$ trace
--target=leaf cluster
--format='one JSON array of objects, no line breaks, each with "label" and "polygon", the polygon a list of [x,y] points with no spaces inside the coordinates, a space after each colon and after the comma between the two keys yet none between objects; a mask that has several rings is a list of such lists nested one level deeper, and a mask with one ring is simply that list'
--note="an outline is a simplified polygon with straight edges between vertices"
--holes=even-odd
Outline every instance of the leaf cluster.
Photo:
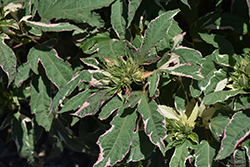
[{"label": "leaf cluster", "polygon": [[42,148],[37,144],[45,134],[50,140],[49,145],[59,152],[51,151],[47,157],[56,157],[67,147],[74,151],[88,154],[93,158],[89,165],[98,166],[217,166],[221,165],[242,166],[249,166],[250,99],[249,94],[250,87],[249,30],[249,1],[243,0],[233,1],[229,4],[226,0],[209,0],[205,1],[189,0],[147,0],[78,0],[68,1],[34,0],[10,1],[1,1],[0,24],[0,130],[11,129],[9,137],[15,141],[18,154],[34,166],[43,166],[39,154]]}]

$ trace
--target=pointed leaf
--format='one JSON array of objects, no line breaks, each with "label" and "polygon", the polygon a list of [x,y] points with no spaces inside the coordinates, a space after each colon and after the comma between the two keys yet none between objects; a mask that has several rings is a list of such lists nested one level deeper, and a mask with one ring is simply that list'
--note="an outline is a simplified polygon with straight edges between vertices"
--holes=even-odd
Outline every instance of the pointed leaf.
[{"label": "pointed leaf", "polygon": [[181,2],[185,4],[187,6],[188,6],[189,9],[191,9],[190,4],[189,6],[188,0],[181,0]]},{"label": "pointed leaf", "polygon": [[196,150],[195,151],[196,162],[195,163],[197,167],[202,166],[208,166],[208,167],[212,166],[213,161],[214,157],[216,154],[216,148],[212,147],[206,140],[202,140],[200,144],[198,145]]},{"label": "pointed leaf", "polygon": [[8,83],[9,86],[12,81],[13,81],[16,75],[16,58],[15,54],[11,48],[5,44],[4,39],[8,39],[8,37],[3,34],[1,34],[0,37],[0,66],[7,75],[9,80]]},{"label": "pointed leaf", "polygon": [[188,157],[189,156],[190,156],[188,148],[190,148],[190,145],[193,145],[189,142],[191,141],[185,140],[183,144],[175,148],[174,154],[173,155],[170,161],[170,162],[169,166],[172,167],[186,167],[186,165],[185,164]]},{"label": "pointed leaf", "polygon": [[81,106],[94,91],[98,91],[96,90],[88,89],[83,92],[79,93],[75,96],[68,100],[61,110],[57,113],[63,113],[71,110],[75,110]]},{"label": "pointed leaf", "polygon": [[185,33],[181,34],[182,33],[182,29],[178,26],[178,23],[174,21],[169,29],[167,34],[165,38],[158,44],[157,45],[157,49],[158,51],[171,50],[171,51],[175,49],[182,41],[184,37]]},{"label": "pointed leaf", "polygon": [[164,105],[158,105],[159,110],[161,114],[165,117],[169,119],[175,119],[179,121],[180,121],[180,116],[182,115],[180,115],[176,112],[174,108]]},{"label": "pointed leaf", "polygon": [[26,25],[34,28],[39,29],[45,32],[58,32],[65,31],[80,30],[80,28],[72,24],[66,23],[59,23],[47,24],[42,22],[38,22],[25,20]]},{"label": "pointed leaf", "polygon": [[15,84],[18,86],[20,86],[21,83],[27,79],[28,79],[29,75],[30,77],[30,73],[29,70],[30,72],[30,67],[28,62],[27,62],[25,63],[24,63],[20,66],[19,66],[17,70],[18,70],[18,72],[15,79]]},{"label": "pointed leaf", "polygon": [[98,43],[95,45],[89,50],[84,53],[89,54],[91,54],[96,51],[98,51],[99,52],[93,55],[99,58],[103,61],[103,58],[106,58],[117,59],[117,56],[124,56],[125,54],[125,50],[126,46],[125,42],[116,40],[110,40],[100,43]]},{"label": "pointed leaf", "polygon": [[201,68],[199,66],[188,64],[179,64],[181,65],[177,65],[173,67],[170,67],[163,71],[170,73],[170,74],[179,76],[183,77],[192,78],[198,80],[200,80],[204,78],[201,73],[200,70]]},{"label": "pointed leaf", "polygon": [[224,135],[222,140],[220,149],[218,154],[216,158],[218,160],[223,159],[230,155],[235,149],[250,133],[250,117],[246,115],[242,112],[238,112],[234,114],[229,122],[226,127],[224,131]]},{"label": "pointed leaf", "polygon": [[130,107],[133,108],[138,104],[141,98],[141,91],[132,91],[129,96],[129,97],[124,106],[124,108]]},{"label": "pointed leaf", "polygon": [[0,23],[0,27],[9,27],[19,30],[19,27],[17,23],[14,19],[7,19],[5,20],[1,20]]},{"label": "pointed leaf", "polygon": [[98,70],[101,69],[97,66],[99,66],[99,62],[94,58],[80,58],[81,61],[85,64]]},{"label": "pointed leaf", "polygon": [[23,115],[20,115],[20,113],[15,113],[14,115],[14,119],[12,119],[11,132],[12,137],[16,144],[18,153],[22,158],[26,158],[30,160],[35,156],[34,153],[34,132],[32,126],[33,125],[29,126],[28,124],[32,124],[30,119],[27,117]]},{"label": "pointed leaf", "polygon": [[141,3],[143,1],[141,0],[129,0],[128,9],[128,19],[127,19],[128,21],[127,28],[129,27],[135,15],[136,11]]},{"label": "pointed leaf", "polygon": [[147,56],[151,49],[157,45],[161,40],[163,40],[167,33],[168,33],[169,27],[171,27],[173,20],[174,22],[173,17],[180,11],[178,10],[172,10],[174,11],[169,11],[157,17],[157,18],[150,22],[149,26],[148,24],[148,29],[146,30],[145,35],[141,48],[141,54],[143,57]]},{"label": "pointed leaf", "polygon": [[125,35],[126,19],[127,7],[124,0],[118,0],[112,5],[111,10],[111,22],[112,26],[115,31],[117,35],[120,39],[125,39]]},{"label": "pointed leaf", "polygon": [[205,96],[204,99],[203,98],[205,104],[209,105],[214,104],[218,102],[222,102],[230,98],[231,97],[236,96],[238,94],[244,94],[248,93],[242,90],[228,90],[230,91],[226,90],[228,91],[220,91],[211,93]]},{"label": "pointed leaf", "polygon": [[146,133],[149,137],[152,143],[159,147],[159,148],[163,155],[165,154],[165,145],[163,141],[166,135],[166,124],[165,119],[158,111],[158,107],[155,101],[152,100],[147,97],[147,94],[142,92],[141,94],[141,98],[138,106],[138,110],[139,112],[142,116],[144,124],[144,129]]},{"label": "pointed leaf", "polygon": [[209,128],[211,131],[216,141],[220,141],[220,139],[223,135],[224,130],[226,126],[229,122],[230,121],[229,116],[230,112],[223,109],[220,109],[216,111],[211,119],[210,118]]},{"label": "pointed leaf", "polygon": [[102,89],[104,90],[100,90],[94,93],[90,96],[89,97],[82,105],[74,114],[75,115],[81,117],[83,117],[87,115],[94,115],[99,109],[103,104],[103,103],[109,99],[114,95],[115,91],[114,90],[106,89]]},{"label": "pointed leaf", "polygon": [[149,86],[149,93],[150,97],[154,96],[156,95],[156,91],[159,83],[160,77],[158,73],[156,72],[155,72],[149,76],[147,82],[148,80]]},{"label": "pointed leaf", "polygon": [[143,65],[148,65],[156,62],[160,59],[159,55],[158,57],[156,52],[155,54],[151,54],[147,56],[145,56],[142,62]]},{"label": "pointed leaf", "polygon": [[121,100],[118,96],[114,96],[111,100],[106,103],[108,104],[105,104],[102,108],[102,110],[100,114],[99,113],[99,117],[101,120],[104,119],[108,118],[108,116],[109,116],[116,110],[123,106],[124,100]]},{"label": "pointed leaf", "polygon": [[201,73],[204,77],[204,79],[199,81],[198,83],[198,87],[206,94],[204,95],[211,93],[209,92],[214,92],[219,82],[223,80],[228,77],[227,74],[227,72],[221,69],[217,69],[217,68],[214,62],[219,63],[221,62],[216,58],[218,54],[218,50],[215,50],[211,55],[207,56],[199,61],[200,66],[202,67],[200,71]]},{"label": "pointed leaf", "polygon": [[128,152],[133,140],[133,131],[135,127],[136,115],[135,109],[128,108],[123,111],[122,107],[118,112],[118,114],[116,115],[111,123],[111,128],[104,134],[99,138],[98,142],[97,142],[100,148],[100,152],[99,157],[97,161],[94,165],[95,166],[101,166],[105,167],[108,166],[112,166],[123,159],[126,155]]},{"label": "pointed leaf", "polygon": [[129,157],[127,161],[126,161],[127,163],[132,161],[133,162],[134,162],[146,159],[153,151],[155,147],[150,141],[148,137],[145,133],[146,132],[140,131],[136,131],[134,134],[134,139],[129,153]]},{"label": "pointed leaf", "polygon": [[95,44],[110,41],[108,40],[112,40],[111,39],[109,35],[109,33],[105,32],[103,33],[97,33],[96,35],[89,38],[85,38],[82,42],[80,46],[80,47],[83,51],[84,52],[85,52],[95,45]]},{"label": "pointed leaf", "polygon": [[81,75],[78,74],[78,75],[72,78],[68,83],[68,84],[63,87],[58,91],[56,95],[53,99],[53,101],[50,108],[50,112],[54,112],[59,105],[62,104],[62,103],[66,97],[66,96],[70,95],[79,83],[81,78]]},{"label": "pointed leaf", "polygon": [[45,128],[46,131],[49,131],[52,125],[53,119],[53,118],[52,114],[49,113],[49,109],[51,102],[50,92],[51,88],[50,86],[50,82],[43,71],[42,67],[40,65],[39,70],[40,76],[35,75],[34,74],[32,78],[31,91],[31,98],[30,103],[31,109],[31,113],[36,115],[36,120],[39,125]]},{"label": "pointed leaf", "polygon": [[238,167],[244,167],[249,166],[249,162],[247,157],[246,155],[246,151],[241,149],[236,149],[233,154],[233,158],[234,164],[235,167],[237,166]]},{"label": "pointed leaf", "polygon": [[43,19],[51,20],[53,18],[60,19],[64,19],[73,20],[77,22],[85,22],[85,21],[94,26],[102,26],[103,24],[100,17],[97,13],[91,12],[92,10],[101,8],[106,6],[106,7],[110,5],[114,0],[101,0],[103,1],[95,0],[75,0],[64,2],[66,1],[60,1],[42,0],[44,1],[39,1],[37,5],[39,16]]},{"label": "pointed leaf", "polygon": [[[28,54],[28,60],[30,64],[31,68],[36,74],[38,73],[37,68],[37,63],[40,61],[43,65],[46,71],[46,73],[51,82],[55,84],[59,89],[66,85],[69,80],[73,77],[73,72],[69,64],[59,57],[58,58],[57,52],[53,49],[49,48],[50,43],[46,43],[41,45],[36,45],[35,47],[31,48]],[[48,42],[54,43],[54,41],[50,41]]]},{"label": "pointed leaf", "polygon": [[174,49],[176,50],[171,51],[174,53],[179,56],[180,56],[180,63],[189,63],[196,64],[197,61],[203,58],[202,57],[202,56],[200,52],[191,48],[180,46],[176,48]]}]

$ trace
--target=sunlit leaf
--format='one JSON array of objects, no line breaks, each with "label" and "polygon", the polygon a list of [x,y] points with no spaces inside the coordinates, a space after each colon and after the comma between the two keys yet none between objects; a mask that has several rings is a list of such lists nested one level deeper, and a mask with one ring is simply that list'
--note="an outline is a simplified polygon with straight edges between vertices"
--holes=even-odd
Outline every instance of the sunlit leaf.
[{"label": "sunlit leaf", "polygon": [[203,99],[205,104],[210,105],[215,103],[224,101],[238,94],[245,94],[246,92],[242,90],[235,90],[223,91],[224,90],[216,92],[211,93],[204,97],[204,99]]},{"label": "sunlit leaf", "polygon": [[112,166],[123,159],[128,152],[133,140],[133,131],[135,127],[136,114],[135,109],[130,109],[132,108],[125,109],[125,110],[121,108],[118,112],[118,113],[111,123],[111,128],[104,134],[99,138],[97,144],[98,144],[100,148],[100,152],[99,157],[97,161],[94,165],[95,166],[101,166],[105,167],[108,166]]},{"label": "sunlit leaf", "polygon": [[117,35],[120,39],[125,39],[125,33],[126,21],[127,11],[127,7],[124,0],[119,0],[112,4],[111,13],[111,23]]},{"label": "sunlit leaf", "polygon": [[188,149],[190,147],[192,147],[192,145],[190,141],[186,140],[183,144],[175,148],[175,150],[171,159],[170,162],[169,166],[172,167],[178,166],[179,167],[186,167],[186,165],[185,164],[188,157],[189,156],[190,156]]},{"label": "sunlit leaf", "polygon": [[164,13],[152,21],[151,22],[149,25],[144,38],[143,43],[140,49],[141,50],[141,54],[143,57],[147,56],[150,50],[163,39],[168,32],[168,29],[171,25],[174,20],[173,21],[173,17],[180,11],[178,10],[175,10]]},{"label": "sunlit leaf", "polygon": [[37,68],[37,63],[40,61],[43,65],[45,69],[46,73],[46,74],[51,81],[60,89],[61,88],[68,83],[68,82],[73,76],[73,72],[69,64],[59,57],[56,51],[57,50],[52,49],[50,46],[54,44],[55,41],[50,41],[47,43],[42,44],[44,45],[36,45],[35,47],[31,48],[28,54],[28,61],[30,65],[32,70],[37,74],[38,73]]},{"label": "sunlit leaf", "polygon": [[146,93],[141,93],[140,97],[141,97],[138,107],[138,110],[139,112],[142,116],[144,124],[144,129],[146,133],[149,137],[152,143],[156,145],[159,148],[163,155],[164,155],[165,151],[165,145],[163,141],[166,135],[166,129],[165,120],[163,116],[157,111],[158,107],[156,103],[151,99],[148,98]]},{"label": "sunlit leaf", "polygon": [[36,7],[38,10],[38,12],[42,19],[44,19],[51,20],[52,18],[61,19],[66,19],[73,20],[77,22],[87,22],[92,25],[95,26],[103,26],[103,22],[100,17],[97,13],[91,12],[92,10],[101,8],[105,6],[109,6],[113,1],[114,0],[105,0],[101,1],[97,0],[83,0],[63,1],[55,1],[46,0],[42,1],[39,1],[39,2]]},{"label": "sunlit leaf", "polygon": [[221,142],[221,146],[218,154],[216,157],[216,159],[223,159],[230,155],[236,148],[250,133],[250,123],[249,125],[250,119],[247,115],[242,112],[238,112],[234,114],[225,128],[223,138]]},{"label": "sunlit leaf", "polygon": [[129,0],[128,9],[128,20],[127,18],[128,22],[127,27],[129,27],[136,13],[136,11],[138,8],[142,0]]},{"label": "sunlit leaf", "polygon": [[115,92],[116,91],[108,89],[104,89],[96,92],[89,96],[87,99],[81,106],[74,114],[75,115],[81,117],[83,117],[87,115],[92,115],[96,113],[106,100],[111,99]]},{"label": "sunlit leaf", "polygon": [[196,163],[195,161],[196,166],[212,166],[214,157],[216,154],[216,148],[205,140],[202,140],[200,144],[198,145],[196,150],[195,151]]}]

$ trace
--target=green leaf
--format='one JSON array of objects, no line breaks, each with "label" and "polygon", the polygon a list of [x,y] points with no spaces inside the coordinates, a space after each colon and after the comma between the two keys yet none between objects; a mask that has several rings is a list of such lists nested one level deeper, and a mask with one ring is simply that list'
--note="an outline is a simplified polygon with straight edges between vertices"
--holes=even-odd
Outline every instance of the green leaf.
[{"label": "green leaf", "polygon": [[50,86],[50,82],[43,71],[43,70],[40,64],[39,71],[40,75],[39,76],[34,74],[32,78],[31,91],[31,101],[30,99],[31,113],[34,114],[35,114],[37,123],[45,128],[46,131],[49,131],[51,128],[53,120],[54,117],[49,113],[49,109],[51,102],[50,92],[51,88]]},{"label": "green leaf", "polygon": [[169,166],[172,167],[186,167],[185,162],[186,164],[186,158],[187,160],[188,156],[190,156],[188,148],[189,148],[193,145],[189,142],[191,141],[185,140],[183,144],[182,142],[182,145],[176,147],[172,157],[170,161],[170,162]]},{"label": "green leaf", "polygon": [[130,109],[132,108],[125,109],[125,111],[122,107],[118,112],[118,114],[116,115],[111,123],[111,128],[104,134],[100,137],[97,143],[98,144],[100,148],[100,152],[99,157],[97,161],[94,165],[95,166],[112,166],[123,159],[126,155],[128,152],[133,140],[133,131],[135,127],[135,122],[137,117],[136,114],[135,109]]},{"label": "green leaf", "polygon": [[28,79],[28,78],[30,75],[30,67],[28,62],[24,63],[20,66],[19,66],[17,70],[18,70],[18,72],[15,79],[15,84],[18,86],[20,86],[21,83],[27,79]]},{"label": "green leaf", "polygon": [[0,23],[0,27],[10,27],[18,30],[19,28],[18,24],[17,23],[14,19],[10,19],[6,20],[1,20]]},{"label": "green leaf", "polygon": [[212,147],[206,140],[202,140],[200,144],[198,145],[196,150],[195,151],[196,163],[195,161],[196,166],[212,166],[214,157],[216,154],[216,148]]},{"label": "green leaf", "polygon": [[124,108],[130,107],[133,108],[138,104],[141,98],[141,91],[132,91],[129,96],[129,97],[124,106]]},{"label": "green leaf", "polygon": [[59,113],[63,113],[71,110],[75,110],[81,106],[94,91],[95,91],[97,90],[88,89],[83,92],[78,93],[77,95],[68,100],[61,110],[60,109]]},{"label": "green leaf", "polygon": [[137,131],[134,133],[134,137],[129,154],[129,156],[126,162],[134,162],[146,159],[153,151],[155,147],[150,141],[148,137],[145,133],[146,132],[141,131]]},{"label": "green leaf", "polygon": [[229,122],[230,121],[229,116],[230,113],[231,115],[231,112],[224,109],[220,109],[216,111],[211,119],[210,118],[209,129],[210,129],[212,134],[216,141],[220,142],[221,137],[223,136],[224,130],[226,126]]},{"label": "green leaf", "polygon": [[249,166],[249,161],[246,155],[246,150],[238,149],[236,149],[233,154],[233,157],[234,165],[238,167],[244,167]]},{"label": "green leaf", "polygon": [[177,65],[173,67],[169,67],[164,70],[166,72],[170,74],[179,76],[184,77],[190,78],[198,80],[200,80],[204,78],[201,73],[200,70],[201,68],[200,67],[196,65],[186,64],[179,64],[181,65]]},{"label": "green leaf", "polygon": [[117,56],[124,56],[125,54],[125,50],[126,46],[125,42],[116,40],[108,40],[110,41],[101,42],[103,43],[98,43],[95,45],[89,50],[84,53],[88,54],[92,54],[95,51],[99,51],[92,56],[94,57],[99,57],[102,61],[104,57],[105,58],[117,59]]},{"label": "green leaf", "polygon": [[202,59],[202,56],[200,52],[191,48],[180,46],[176,48],[171,52],[174,53],[179,56],[180,56],[180,63],[191,63],[195,65],[195,63],[196,65],[198,60]]},{"label": "green leaf", "polygon": [[36,7],[38,10],[39,16],[43,19],[51,20],[52,18],[56,18],[56,20],[63,19],[73,20],[73,21],[81,23],[83,22],[87,22],[92,25],[95,26],[103,26],[103,22],[98,14],[90,11],[96,9],[100,9],[100,8],[109,6],[114,0],[101,0],[103,1],[95,0],[75,0],[64,2],[66,1],[57,1],[46,0],[42,1],[39,1]]},{"label": "green leaf", "polygon": [[250,117],[242,112],[238,112],[234,114],[227,125],[224,131],[224,135],[222,140],[221,142],[221,146],[218,154],[216,157],[217,160],[220,160],[225,158],[229,156],[235,149],[250,133]]},{"label": "green leaf", "polygon": [[181,34],[182,33],[182,29],[179,27],[177,22],[175,21],[173,21],[171,27],[170,26],[167,34],[165,38],[158,44],[157,45],[157,50],[159,51],[170,50],[174,50],[182,41],[184,37],[185,33]]},{"label": "green leaf", "polygon": [[145,93],[141,92],[140,98],[141,97],[140,101],[138,105],[138,110],[141,115],[142,115],[144,125],[144,129],[146,133],[149,137],[152,143],[156,145],[159,148],[163,155],[165,154],[165,145],[163,141],[166,135],[166,124],[164,116],[159,113],[157,104],[156,103],[156,102],[151,99],[147,97],[147,93]]},{"label": "green leaf", "polygon": [[244,94],[248,93],[242,90],[227,90],[223,91],[223,90],[221,91],[213,92],[205,96],[204,99],[203,98],[205,104],[208,105],[214,104],[218,102],[222,102],[230,98],[231,97],[236,96],[238,94]]},{"label": "green leaf", "polygon": [[128,20],[127,28],[129,27],[136,13],[136,11],[141,3],[143,1],[141,0],[129,0],[128,9],[128,16],[127,20]]},{"label": "green leaf", "polygon": [[1,34],[0,37],[0,66],[7,75],[9,80],[8,83],[9,86],[12,81],[13,81],[16,75],[16,58],[15,54],[11,48],[5,44],[4,39],[8,39],[8,36],[4,35],[6,34]]},{"label": "green leaf", "polygon": [[94,36],[93,37],[84,39],[80,46],[80,47],[83,51],[84,52],[85,52],[90,49],[91,50],[90,48],[94,46],[95,44],[104,42],[109,41],[110,41],[109,33],[105,32],[103,33],[99,33]]},{"label": "green leaf", "polygon": [[45,32],[58,32],[65,31],[80,30],[80,28],[72,24],[66,23],[58,23],[48,24],[41,22],[29,21],[25,21],[26,25],[34,28],[39,29]]},{"label": "green leaf", "polygon": [[99,67],[99,62],[94,58],[90,58],[92,57],[88,58],[81,58],[80,60],[85,64],[98,70],[99,69],[98,65]]},{"label": "green leaf", "polygon": [[[204,79],[199,81],[198,83],[198,87],[199,87],[201,91],[203,91],[205,95],[210,94],[208,93],[214,92],[217,86],[220,82],[228,77],[226,72],[225,71],[221,69],[217,69],[215,62],[219,64],[219,63],[224,64],[225,58],[223,61],[221,59],[216,59],[218,54],[216,49],[212,54],[198,61],[198,62],[202,68],[201,69],[200,71],[204,77]],[[220,60],[221,60],[221,62],[219,61]]]},{"label": "green leaf", "polygon": [[61,88],[68,83],[68,82],[73,76],[73,72],[69,64],[59,57],[58,57],[56,50],[50,48],[50,45],[56,42],[52,40],[48,42],[41,45],[36,45],[35,47],[31,48],[28,54],[28,60],[30,64],[32,70],[37,74],[38,74],[37,67],[37,63],[40,61],[42,63],[48,77],[51,81],[53,83],[60,89]]},{"label": "green leaf", "polygon": [[181,2],[185,4],[187,6],[188,6],[189,9],[191,9],[190,4],[189,6],[188,0],[181,0]]},{"label": "green leaf", "polygon": [[195,132],[191,132],[188,136],[192,141],[198,144],[199,142],[199,137]]},{"label": "green leaf", "polygon": [[164,39],[168,33],[169,26],[170,28],[172,24],[173,21],[174,23],[173,17],[180,11],[178,10],[172,10],[174,11],[169,11],[157,17],[157,18],[150,22],[149,26],[148,24],[148,29],[146,30],[145,35],[143,42],[143,43],[140,49],[141,51],[142,59],[146,56],[147,56],[150,50],[157,45],[160,41]]},{"label": "green leaf", "polygon": [[94,115],[99,109],[103,104],[103,103],[109,99],[114,95],[115,91],[113,90],[108,89],[104,89],[96,92],[89,96],[85,102],[82,105],[74,114],[75,115],[79,117],[83,117],[87,115]]},{"label": "green leaf", "polygon": [[115,31],[117,35],[120,39],[125,39],[125,35],[126,19],[127,7],[124,0],[118,0],[112,5],[111,10],[111,22],[112,26]]},{"label": "green leaf", "polygon": [[66,97],[66,96],[70,95],[79,83],[81,78],[81,75],[78,74],[78,75],[72,78],[68,83],[68,84],[63,87],[58,91],[56,95],[53,99],[53,101],[50,108],[50,112],[54,112],[59,105],[62,104],[62,103]]},{"label": "green leaf", "polygon": [[147,82],[148,80],[149,86],[149,93],[150,97],[155,96],[157,92],[156,93],[157,89],[159,83],[160,77],[158,73],[156,72],[155,72],[149,76]]},{"label": "green leaf", "polygon": [[12,118],[11,133],[12,137],[16,144],[18,153],[22,158],[26,158],[30,160],[30,161],[34,161],[35,156],[34,143],[34,131],[31,119],[19,113],[15,113],[14,116],[13,120]]},{"label": "green leaf", "polygon": [[249,109],[250,107],[250,101],[249,97],[245,96],[238,96],[240,97],[236,97],[234,101],[234,108],[232,109],[237,110],[242,110]]},{"label": "green leaf", "polygon": [[108,118],[108,116],[109,116],[116,110],[123,106],[124,100],[122,100],[117,96],[115,96],[103,106],[101,111],[99,115],[99,119],[102,119],[100,120]]}]

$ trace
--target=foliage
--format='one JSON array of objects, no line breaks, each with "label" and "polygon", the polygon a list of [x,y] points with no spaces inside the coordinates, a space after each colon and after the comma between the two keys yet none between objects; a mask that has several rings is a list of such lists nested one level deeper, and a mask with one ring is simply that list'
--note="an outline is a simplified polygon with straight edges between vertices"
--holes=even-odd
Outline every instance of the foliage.
[{"label": "foliage", "polygon": [[[83,152],[92,156],[94,166],[160,166],[164,165],[175,166],[216,166],[220,165],[249,166],[250,102],[250,64],[249,1],[243,0],[232,1],[218,0],[199,1],[195,0],[101,0],[56,1],[48,0],[18,0],[12,1],[1,1],[0,32],[1,47],[0,62],[0,118],[1,122],[0,130],[11,127],[11,137],[15,142],[20,157],[25,158],[34,166],[41,166],[37,152],[37,143],[41,135],[45,133],[52,138],[50,145],[62,151],[65,146],[77,152]],[[51,152],[52,157],[61,154]]]}]

